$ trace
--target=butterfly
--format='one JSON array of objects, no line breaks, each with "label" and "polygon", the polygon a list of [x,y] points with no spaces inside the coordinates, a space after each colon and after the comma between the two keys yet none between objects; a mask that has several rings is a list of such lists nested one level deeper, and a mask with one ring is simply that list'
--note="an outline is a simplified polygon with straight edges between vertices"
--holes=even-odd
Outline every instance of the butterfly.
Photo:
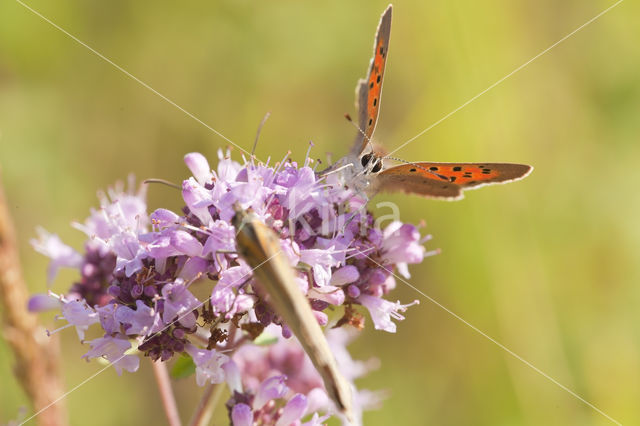
[{"label": "butterfly", "polygon": [[366,79],[360,79],[356,87],[356,108],[358,112],[358,132],[350,153],[321,173],[325,175],[339,170],[346,185],[366,194],[374,194],[378,192],[402,192],[415,194],[430,198],[449,200],[456,200],[463,198],[463,191],[497,183],[506,183],[524,178],[532,171],[533,167],[523,164],[501,163],[449,163],[427,162],[410,162],[386,168],[383,162],[387,158],[373,149],[368,150],[377,123],[380,107],[383,81],[388,54],[392,12],[392,5],[389,5],[382,15],[375,35],[374,53],[369,65]]},{"label": "butterfly", "polygon": [[269,304],[296,336],[322,378],[329,396],[344,414],[350,423],[355,423],[352,406],[351,387],[339,370],[322,330],[313,314],[309,302],[300,290],[295,278],[295,273],[287,258],[281,249],[279,236],[259,219],[255,213],[243,211],[240,206],[236,205],[233,223],[237,231],[236,241],[239,254],[252,267],[254,277],[265,294]]}]

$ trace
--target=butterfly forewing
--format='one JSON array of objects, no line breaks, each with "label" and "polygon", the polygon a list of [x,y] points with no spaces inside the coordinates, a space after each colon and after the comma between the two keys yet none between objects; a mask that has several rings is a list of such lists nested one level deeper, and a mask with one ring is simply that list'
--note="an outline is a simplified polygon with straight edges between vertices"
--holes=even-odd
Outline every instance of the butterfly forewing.
[{"label": "butterfly forewing", "polygon": [[357,155],[363,151],[370,140],[376,126],[379,112],[383,80],[388,50],[391,25],[392,7],[390,4],[382,15],[376,34],[374,45],[374,54],[370,63],[366,79],[361,79],[356,86],[356,107],[359,113],[358,124],[361,131],[357,136],[351,153]]},{"label": "butterfly forewing", "polygon": [[419,162],[392,167],[381,172],[373,178],[374,189],[381,191],[401,191],[432,198],[453,199],[462,198],[462,190],[473,189],[481,186],[498,183],[504,183],[520,179],[528,175],[533,167],[521,164],[503,163],[447,163]]}]

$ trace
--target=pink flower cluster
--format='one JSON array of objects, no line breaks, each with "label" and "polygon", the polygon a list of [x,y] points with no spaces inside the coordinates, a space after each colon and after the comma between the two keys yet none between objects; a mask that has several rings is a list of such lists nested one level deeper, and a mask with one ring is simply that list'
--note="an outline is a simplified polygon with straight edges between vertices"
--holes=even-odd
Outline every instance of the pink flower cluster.
[{"label": "pink flower cluster", "polygon": [[[74,326],[81,341],[92,348],[83,356],[88,359],[102,357],[112,362],[118,372],[138,370],[139,353],[164,362],[179,354],[189,354],[195,366],[197,384],[227,382],[233,394],[227,404],[233,425],[247,425],[262,418],[265,424],[303,424],[320,424],[333,410],[320,379],[287,327],[252,287],[252,270],[236,253],[235,229],[231,223],[235,205],[252,210],[281,237],[281,247],[297,274],[298,287],[308,298],[318,323],[340,327],[327,334],[344,375],[353,380],[368,369],[348,356],[344,327],[362,329],[364,322],[361,306],[369,312],[375,328],[393,333],[407,306],[384,298],[395,286],[394,271],[408,277],[407,264],[421,262],[427,254],[417,227],[394,221],[383,229],[376,229],[374,218],[365,208],[367,202],[358,194],[316,173],[307,162],[301,167],[286,159],[272,166],[246,161],[239,163],[220,153],[216,172],[201,154],[192,153],[184,158],[193,176],[182,182],[182,196],[185,206],[180,213],[161,208],[148,215],[143,188],[136,192],[132,181],[126,191],[122,185],[100,195],[100,205],[83,224],[73,224],[88,236],[82,253],[42,230],[33,244],[36,250],[51,258],[48,276],[51,283],[60,267],[77,268],[81,277],[63,294],[34,295],[29,305],[34,311],[58,307],[68,327]],[[357,405],[364,409],[380,398],[362,391]],[[269,335],[276,342],[263,347],[255,342]],[[336,311],[342,313],[332,321],[329,314]],[[87,332],[96,337],[85,340]]]}]

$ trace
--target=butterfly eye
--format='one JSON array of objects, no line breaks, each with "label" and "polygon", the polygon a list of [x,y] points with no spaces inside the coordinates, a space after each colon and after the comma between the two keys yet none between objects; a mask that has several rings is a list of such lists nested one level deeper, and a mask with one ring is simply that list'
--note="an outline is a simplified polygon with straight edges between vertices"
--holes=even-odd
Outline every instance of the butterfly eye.
[{"label": "butterfly eye", "polygon": [[372,152],[367,154],[363,155],[361,158],[361,164],[363,167],[367,167],[373,156]]},{"label": "butterfly eye", "polygon": [[372,169],[372,173],[377,173],[381,171],[383,166],[381,158],[380,160],[379,158],[375,164]]}]

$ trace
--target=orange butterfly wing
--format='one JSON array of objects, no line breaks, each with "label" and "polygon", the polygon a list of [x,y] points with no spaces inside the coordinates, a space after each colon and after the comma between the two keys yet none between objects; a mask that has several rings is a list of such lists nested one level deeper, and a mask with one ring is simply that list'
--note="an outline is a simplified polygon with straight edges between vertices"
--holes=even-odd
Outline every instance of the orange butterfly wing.
[{"label": "orange butterfly wing", "polygon": [[352,154],[357,155],[361,154],[370,140],[375,129],[379,112],[383,80],[388,51],[391,23],[392,11],[392,7],[390,4],[382,15],[376,34],[374,46],[374,54],[369,66],[367,79],[360,79],[356,87],[356,107],[359,113],[358,120],[358,125],[362,132],[357,135],[352,150]]},{"label": "orange butterfly wing", "polygon": [[373,189],[380,191],[398,191],[420,195],[431,198],[437,198],[455,200],[463,197],[463,190],[476,188],[486,185],[500,183],[505,183],[521,179],[528,175],[533,168],[529,165],[506,163],[446,163],[420,162],[418,163],[404,164],[384,170],[372,178]]}]

